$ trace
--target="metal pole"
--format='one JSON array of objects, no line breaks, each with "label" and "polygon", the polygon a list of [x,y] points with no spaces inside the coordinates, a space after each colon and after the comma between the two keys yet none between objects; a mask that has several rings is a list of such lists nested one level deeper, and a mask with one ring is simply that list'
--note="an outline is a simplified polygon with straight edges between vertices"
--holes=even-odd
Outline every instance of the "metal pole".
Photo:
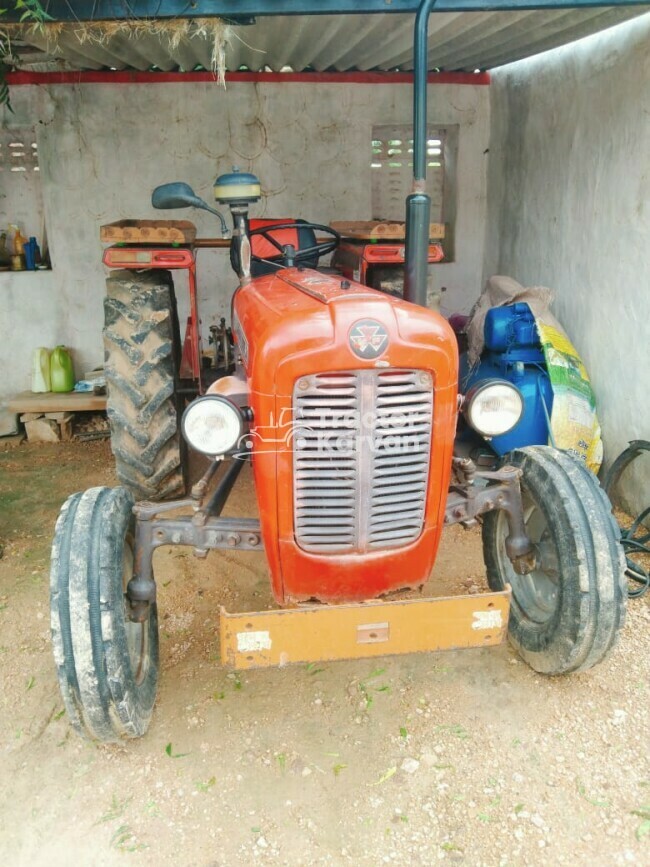
[{"label": "metal pole", "polygon": [[406,198],[406,239],[404,296],[407,301],[423,306],[427,305],[428,257],[430,212],[430,197],[426,194],[427,108],[428,44],[428,27],[429,15],[437,0],[422,0],[415,17],[414,40],[413,130],[413,176],[412,193]]},{"label": "metal pole", "polygon": [[209,501],[202,511],[209,516],[219,516],[224,507],[228,497],[243,466],[245,461],[234,457],[231,463],[219,481]]}]

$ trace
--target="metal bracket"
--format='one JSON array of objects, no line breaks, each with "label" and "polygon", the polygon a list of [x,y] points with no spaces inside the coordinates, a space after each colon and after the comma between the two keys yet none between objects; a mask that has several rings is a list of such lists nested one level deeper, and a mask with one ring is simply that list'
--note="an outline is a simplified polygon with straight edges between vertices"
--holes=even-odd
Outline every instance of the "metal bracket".
[{"label": "metal bracket", "polygon": [[[527,574],[535,569],[537,559],[535,547],[527,535],[524,520],[520,484],[521,470],[507,465],[497,470],[487,471],[480,470],[472,460],[467,458],[453,458],[453,467],[463,480],[462,484],[451,484],[445,514],[445,524],[461,523],[465,526],[472,526],[478,516],[493,510],[502,510],[506,512],[509,526],[509,534],[505,541],[506,552],[517,574]],[[475,486],[477,478],[488,482],[487,486]]]},{"label": "metal bracket", "polygon": [[[234,518],[221,518],[220,513],[245,462],[235,459],[219,481],[207,503],[202,503],[195,498],[164,503],[140,502],[133,509],[136,520],[135,541],[134,574],[127,586],[126,594],[130,604],[130,617],[133,621],[142,622],[147,618],[149,606],[156,600],[156,588],[152,564],[154,550],[164,545],[181,545],[193,547],[195,556],[205,558],[210,549],[227,549],[258,550],[262,548],[260,522],[256,519]],[[204,493],[216,469],[217,462],[212,463],[199,484]],[[162,513],[190,507],[194,514],[169,517],[159,517]]]},{"label": "metal bracket", "polygon": [[192,517],[181,516],[176,518],[169,518],[151,521],[148,527],[148,543],[151,550],[164,545],[183,545],[193,547],[196,555],[200,557],[207,555],[208,550],[217,549],[261,550],[262,546],[260,531],[260,523],[258,519],[208,517],[204,523],[198,523]]},{"label": "metal bracket", "polygon": [[[177,508],[186,501],[162,505],[146,503],[136,506],[136,522],[134,575],[127,585],[127,596],[131,604],[130,619],[140,622],[146,619],[149,605],[156,601],[156,589],[152,567],[153,553],[156,548],[166,545],[179,545],[192,547],[195,557],[204,558],[210,549],[249,550],[262,550],[260,523],[258,519],[208,517],[205,521],[200,513],[168,518],[150,516],[150,507],[156,507],[156,511],[168,511],[170,506]],[[145,518],[139,516],[140,506],[144,506]]]}]

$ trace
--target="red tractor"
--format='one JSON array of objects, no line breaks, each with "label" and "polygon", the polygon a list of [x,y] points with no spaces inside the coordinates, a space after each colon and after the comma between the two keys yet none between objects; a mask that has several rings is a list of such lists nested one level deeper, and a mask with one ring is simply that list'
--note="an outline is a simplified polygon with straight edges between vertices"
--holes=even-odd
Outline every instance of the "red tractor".
[{"label": "red tractor", "polygon": [[[498,469],[484,470],[453,452],[458,413],[486,439],[512,429],[522,413],[522,397],[512,383],[496,380],[459,396],[457,339],[444,318],[425,306],[429,244],[429,200],[426,194],[426,33],[430,3],[425,0],[415,21],[414,184],[408,199],[404,299],[316,268],[318,257],[336,247],[337,236],[322,240],[324,227],[298,223],[250,228],[248,210],[261,197],[258,179],[243,172],[220,176],[215,183],[215,198],[230,208],[233,220],[232,257],[240,279],[232,299],[233,366],[191,401],[179,385],[179,349],[169,282],[154,268],[136,280],[123,273],[106,303],[112,349],[107,360],[114,444],[122,487],[93,489],[71,496],[61,510],[53,541],[51,579],[52,635],[61,691],[73,726],[88,738],[105,741],[144,735],[153,709],[158,675],[158,617],[152,561],[156,547],[185,544],[204,557],[210,549],[265,550],[277,611],[220,613],[221,661],[240,670],[254,667],[499,644],[506,634],[535,671],[557,675],[587,669],[602,660],[614,644],[624,619],[626,592],[622,552],[607,498],[585,466],[553,448],[533,447],[513,451]],[[480,518],[490,593],[443,599],[391,593],[421,587],[430,576],[444,525],[474,523]],[[260,519],[223,518],[221,512],[243,464],[252,462]],[[181,443],[209,458],[208,468],[186,498],[162,503],[138,498],[182,491]],[[204,204],[183,184],[157,188],[153,204],[166,208]],[[262,236],[266,251],[254,243]]]}]

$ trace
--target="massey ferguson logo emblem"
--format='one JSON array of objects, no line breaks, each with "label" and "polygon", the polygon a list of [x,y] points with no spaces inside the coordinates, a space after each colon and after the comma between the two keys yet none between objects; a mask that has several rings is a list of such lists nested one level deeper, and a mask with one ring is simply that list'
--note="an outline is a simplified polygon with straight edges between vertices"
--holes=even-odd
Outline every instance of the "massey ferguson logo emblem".
[{"label": "massey ferguson logo emblem", "polygon": [[372,359],[376,358],[384,352],[388,345],[388,334],[384,326],[375,320],[367,319],[356,322],[352,327],[349,334],[349,341],[352,351],[359,357],[365,359]]}]

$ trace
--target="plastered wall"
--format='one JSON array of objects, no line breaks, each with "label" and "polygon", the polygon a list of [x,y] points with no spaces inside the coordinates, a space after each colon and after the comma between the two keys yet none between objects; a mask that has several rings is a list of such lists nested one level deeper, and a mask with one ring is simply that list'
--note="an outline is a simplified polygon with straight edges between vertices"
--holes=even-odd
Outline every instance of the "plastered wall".
[{"label": "plastered wall", "polygon": [[[650,360],[650,14],[553,52],[494,71],[491,88],[491,131],[485,276],[495,273],[508,274],[526,285],[545,285],[556,289],[555,311],[586,363],[596,393],[607,458],[611,461],[632,438],[650,439],[650,405],[648,395]],[[637,476],[635,498],[639,507],[648,505],[650,478]]]},{"label": "plastered wall", "polygon": [[[230,83],[226,90],[215,84],[154,84],[15,87],[12,94],[15,115],[4,115],[3,124],[36,124],[45,210],[53,263],[52,274],[0,274],[1,367],[0,396],[27,388],[31,347],[62,342],[73,348],[78,374],[102,361],[101,330],[105,272],[101,264],[100,224],[125,217],[192,218],[203,236],[219,235],[218,220],[203,212],[153,212],[149,205],[152,187],[170,180],[186,180],[209,201],[214,177],[235,164],[259,174],[265,197],[251,214],[302,218],[324,223],[337,219],[369,219],[371,134],[373,124],[411,122],[411,89],[408,85]],[[469,85],[437,85],[429,88],[430,121],[437,124],[459,125],[455,246],[455,262],[435,267],[434,282],[448,289],[443,301],[450,310],[467,310],[480,290],[483,269],[486,198],[486,152],[489,135],[489,87]],[[200,298],[204,335],[209,324],[226,313],[235,282],[226,251],[203,251],[199,254]],[[178,289],[181,317],[187,312],[186,293],[181,283]]]}]

